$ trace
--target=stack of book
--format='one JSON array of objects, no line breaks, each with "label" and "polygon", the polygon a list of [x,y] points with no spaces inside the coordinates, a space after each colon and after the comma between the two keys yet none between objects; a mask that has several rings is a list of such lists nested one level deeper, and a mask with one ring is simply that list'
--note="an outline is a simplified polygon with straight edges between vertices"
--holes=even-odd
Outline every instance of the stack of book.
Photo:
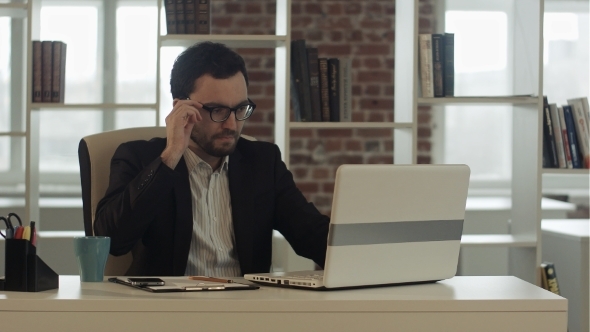
[{"label": "stack of book", "polygon": [[590,111],[587,97],[581,98],[568,99],[568,105],[558,106],[555,104],[549,104],[546,96],[544,97],[543,118],[543,168],[590,168],[590,132],[588,126],[590,122]]},{"label": "stack of book", "polygon": [[454,96],[454,34],[450,33],[443,34],[419,34],[419,55],[421,90],[422,97],[450,97]]},{"label": "stack of book", "polygon": [[32,102],[45,102],[64,103],[65,70],[66,64],[66,44],[60,41],[32,41],[33,58],[32,69],[33,74],[32,77],[33,84],[32,89]]},{"label": "stack of book", "polygon": [[296,121],[311,122],[350,122],[352,109],[351,100],[352,89],[351,74],[351,60],[347,58],[324,58],[318,56],[318,49],[314,47],[306,47],[305,39],[291,41],[291,93]]},{"label": "stack of book", "polygon": [[210,32],[211,21],[210,16],[211,11],[210,6],[210,0],[165,0],[165,6],[167,34],[209,34]]}]

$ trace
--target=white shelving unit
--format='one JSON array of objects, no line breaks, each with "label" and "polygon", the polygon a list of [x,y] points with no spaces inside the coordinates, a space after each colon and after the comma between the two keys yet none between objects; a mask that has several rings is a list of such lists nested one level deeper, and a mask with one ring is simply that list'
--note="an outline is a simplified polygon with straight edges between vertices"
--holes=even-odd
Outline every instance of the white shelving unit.
[{"label": "white shelving unit", "polygon": [[538,282],[535,271],[541,260],[540,246],[542,150],[542,79],[543,75],[542,68],[543,61],[542,44],[543,0],[523,0],[513,1],[515,21],[509,34],[513,52],[508,62],[514,72],[512,97],[462,97],[440,98],[421,98],[416,93],[419,82],[418,67],[417,25],[419,17],[418,12],[418,0],[397,0],[396,5],[396,62],[395,83],[396,90],[395,105],[396,112],[413,110],[414,117],[418,106],[475,105],[511,105],[513,109],[513,126],[512,205],[510,234],[463,235],[462,247],[509,247],[509,273],[530,282]]}]

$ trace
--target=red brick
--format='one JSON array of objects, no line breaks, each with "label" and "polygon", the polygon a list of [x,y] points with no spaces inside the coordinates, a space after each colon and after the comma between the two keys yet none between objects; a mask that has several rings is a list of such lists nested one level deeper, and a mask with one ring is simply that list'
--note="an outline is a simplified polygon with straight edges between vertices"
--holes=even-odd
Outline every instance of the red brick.
[{"label": "red brick", "polygon": [[347,56],[351,54],[351,46],[348,44],[335,44],[337,45],[329,44],[323,44],[318,46],[318,50],[321,55],[322,53],[322,57],[339,56]]},{"label": "red brick", "polygon": [[264,118],[264,113],[262,112],[255,112],[248,118],[247,123],[258,123],[263,122]]},{"label": "red brick", "polygon": [[350,140],[345,142],[345,150],[348,151],[360,151],[362,150],[362,146],[360,142],[355,140],[355,141]]},{"label": "red brick", "polygon": [[389,85],[384,87],[384,95],[387,96],[393,96],[394,94],[394,87],[393,85]]},{"label": "red brick", "polygon": [[369,115],[368,121],[371,122],[384,122],[385,120],[384,114],[383,113],[371,112]]},{"label": "red brick", "polygon": [[243,28],[259,27],[264,25],[264,21],[263,19],[262,21],[260,17],[253,17],[246,16],[238,18],[235,24]]},{"label": "red brick", "polygon": [[300,182],[296,183],[297,187],[303,192],[308,193],[315,193],[319,192],[319,185],[318,183],[310,182]]},{"label": "red brick", "polygon": [[245,57],[244,60],[245,60],[246,68],[247,68],[249,72],[251,69],[255,69],[260,68],[261,62],[261,58]]},{"label": "red brick", "polygon": [[327,182],[322,185],[322,192],[327,193],[333,193],[334,191],[335,183],[333,182]]},{"label": "red brick", "polygon": [[395,15],[395,5],[390,3],[388,3],[384,5],[384,11],[386,15],[391,16]]},{"label": "red brick", "polygon": [[363,159],[362,155],[340,155],[338,156],[334,156],[329,158],[329,163],[332,164],[336,165],[349,164],[361,164],[363,163]]},{"label": "red brick", "polygon": [[255,102],[257,106],[256,109],[256,111],[266,109],[274,109],[274,99],[268,98],[257,98],[257,99]]},{"label": "red brick", "polygon": [[430,112],[432,108],[430,107],[432,106],[418,106],[418,110],[417,108],[418,113],[425,112]]},{"label": "red brick", "polygon": [[382,13],[382,8],[381,4],[374,2],[367,4],[365,8],[365,12],[370,15],[381,15]]},{"label": "red brick", "polygon": [[357,78],[357,82],[364,83],[374,83],[378,82],[387,83],[391,83],[393,80],[391,71],[359,71]]},{"label": "red brick", "polygon": [[262,71],[256,70],[258,71],[249,71],[248,73],[248,77],[250,82],[257,82],[274,81],[274,74],[267,71]]},{"label": "red brick", "polygon": [[317,132],[318,137],[350,137],[352,134],[352,129],[318,129]]},{"label": "red brick", "polygon": [[290,134],[291,137],[294,138],[308,138],[313,136],[313,130],[311,129],[291,129]]},{"label": "red brick", "polygon": [[361,94],[361,86],[359,85],[353,85],[352,88],[352,95],[355,96],[360,96]]},{"label": "red brick", "polygon": [[265,92],[266,95],[270,96],[274,96],[275,94],[275,86],[273,85],[269,85],[264,88]]},{"label": "red brick", "polygon": [[365,35],[365,39],[366,39],[370,42],[382,42],[383,40],[382,36],[381,35],[376,33],[377,32],[371,32],[366,34]]},{"label": "red brick", "polygon": [[339,3],[334,3],[332,4],[328,4],[327,7],[327,14],[330,15],[341,15],[342,13],[342,5]]},{"label": "red brick", "polygon": [[[306,35],[307,37],[305,38],[309,41],[321,41],[323,38],[323,32],[320,30],[309,30]],[[309,44],[308,47],[310,46]]]},{"label": "red brick", "polygon": [[313,150],[320,145],[321,145],[321,141],[317,140],[310,140],[312,139],[308,140],[306,148],[308,151],[312,151]]},{"label": "red brick", "polygon": [[311,157],[307,154],[295,153],[291,153],[290,156],[290,164],[293,165],[307,165],[311,164]]},{"label": "red brick", "polygon": [[357,58],[353,58],[352,61],[352,68],[355,69],[356,69],[361,67],[361,60]]},{"label": "red brick", "polygon": [[240,3],[234,2],[227,2],[229,3],[225,3],[225,12],[228,14],[238,14],[243,12],[242,10],[242,6]]},{"label": "red brick", "polygon": [[363,62],[364,66],[370,69],[376,69],[381,67],[381,61],[380,59],[375,57],[370,57],[372,58],[365,58]]},{"label": "red brick", "polygon": [[304,178],[307,176],[309,169],[310,168],[304,167],[298,167],[296,168],[292,168],[291,170],[296,178]]},{"label": "red brick", "polygon": [[393,140],[385,140],[383,143],[384,150],[387,151],[393,151]]},{"label": "red brick", "polygon": [[356,129],[357,135],[357,136],[362,137],[368,138],[375,137],[389,137],[393,134],[391,129],[383,128],[372,128],[370,129]]},{"label": "red brick", "polygon": [[274,70],[275,66],[275,59],[274,57],[272,58],[266,59],[265,65],[264,66],[265,68]]},{"label": "red brick", "polygon": [[342,31],[330,31],[330,41],[334,42],[338,42],[342,41],[343,37],[343,35]]},{"label": "red brick", "polygon": [[364,120],[364,113],[360,112],[353,112],[352,115],[352,121],[355,122],[363,122]]},{"label": "red brick", "polygon": [[392,164],[393,162],[393,156],[371,156],[369,157],[368,158],[367,163],[372,164]]},{"label": "red brick", "polygon": [[388,55],[393,54],[393,49],[392,45],[388,44],[362,44],[354,46],[356,51],[355,54],[362,55]]},{"label": "red brick", "polygon": [[215,15],[212,19],[212,26],[216,28],[227,28],[231,26],[233,22],[233,18],[231,16],[219,17],[215,17]]},{"label": "red brick", "polygon": [[318,22],[318,28],[321,29],[352,29],[353,27],[352,23],[351,22],[350,17],[336,17],[332,18],[329,18]]},{"label": "red brick", "polygon": [[251,96],[263,94],[262,93],[263,90],[261,85],[259,84],[252,84],[248,86],[248,95]]},{"label": "red brick", "polygon": [[433,12],[433,10],[432,5],[428,4],[421,4],[419,7],[419,13],[422,14],[432,14]]},{"label": "red brick", "polygon": [[330,152],[341,151],[342,149],[342,140],[338,139],[339,140],[327,140],[324,145],[325,150],[326,152]]},{"label": "red brick", "polygon": [[390,69],[394,69],[395,64],[394,59],[387,59],[385,60],[386,68]]},{"label": "red brick", "polygon": [[308,3],[304,5],[304,9],[306,14],[317,15],[323,14],[321,5],[316,3]]},{"label": "red brick", "polygon": [[364,91],[365,96],[366,95],[373,96],[377,96],[380,94],[381,90],[380,86],[378,85],[367,85]]},{"label": "red brick", "polygon": [[[269,3],[265,4],[266,13],[276,15],[276,4],[274,1],[273,3]],[[293,9],[294,5],[292,7],[292,12],[293,14]]]},{"label": "red brick", "polygon": [[429,31],[429,30],[431,27],[431,21],[427,19],[423,18],[419,18],[419,28],[420,32],[425,31]]},{"label": "red brick", "polygon": [[326,168],[316,168],[312,170],[312,178],[315,179],[325,179],[329,177],[329,170]]},{"label": "red brick", "polygon": [[427,114],[422,113],[424,114],[418,114],[417,119],[418,117],[418,123],[421,124],[428,124],[430,123],[432,118],[431,114]]},{"label": "red brick", "polygon": [[242,57],[251,56],[274,56],[274,50],[272,49],[256,48],[240,48],[236,50]]},{"label": "red brick", "polygon": [[417,163],[420,164],[431,164],[431,157],[429,156],[418,156],[417,159]]},{"label": "red brick", "polygon": [[367,99],[369,98],[363,99],[361,99],[361,109],[365,111],[368,110],[393,110],[393,100],[389,98],[384,99],[382,98],[375,98]]},{"label": "red brick", "polygon": [[353,30],[351,31],[347,31],[346,33],[345,40],[348,42],[362,42],[363,40],[363,35],[362,30]]},{"label": "red brick", "polygon": [[431,143],[428,141],[420,141],[417,143],[417,147],[418,151],[431,151]]},{"label": "red brick", "polygon": [[291,35],[292,40],[303,39],[304,39],[304,31],[298,30],[292,30]]},{"label": "red brick", "polygon": [[260,3],[246,3],[245,6],[245,13],[250,14],[261,14],[262,12],[262,7]]},{"label": "red brick", "polygon": [[418,137],[423,138],[427,137],[431,137],[432,133],[430,128],[418,128],[418,134],[417,132]]},{"label": "red brick", "polygon": [[[257,138],[258,139],[261,137],[273,136],[273,128],[269,126],[259,125],[252,125],[250,124],[245,127],[244,128],[244,134],[250,135]],[[247,128],[247,133],[246,131]]]},{"label": "red brick", "polygon": [[361,20],[360,24],[362,28],[369,29],[392,29],[393,27],[392,20],[389,18],[383,18],[379,19],[365,19]]},{"label": "red brick", "polygon": [[395,32],[392,30],[388,31],[386,31],[382,36],[384,40],[390,43],[394,43],[395,41]]},{"label": "red brick", "polygon": [[303,142],[300,140],[291,140],[289,141],[290,151],[295,151],[300,150],[304,148],[303,146]]},{"label": "red brick", "polygon": [[292,6],[291,10],[292,18],[292,20],[294,16],[301,14],[302,9],[300,8],[302,7],[300,3],[292,2]]},{"label": "red brick", "polygon": [[308,28],[312,22],[312,18],[308,16],[293,16],[291,19],[292,28]]},{"label": "red brick", "polygon": [[361,4],[357,2],[351,2],[353,3],[349,3],[343,4],[345,14],[352,15],[356,15],[361,13],[362,7],[361,9]]}]

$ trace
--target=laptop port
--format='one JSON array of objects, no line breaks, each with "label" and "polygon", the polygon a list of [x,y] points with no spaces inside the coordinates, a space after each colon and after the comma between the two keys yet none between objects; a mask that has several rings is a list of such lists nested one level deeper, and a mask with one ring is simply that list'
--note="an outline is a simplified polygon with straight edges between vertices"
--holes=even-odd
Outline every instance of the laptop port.
[{"label": "laptop port", "polygon": [[278,284],[281,284],[281,280],[277,280]]},{"label": "laptop port", "polygon": [[284,280],[284,284],[287,285],[289,285],[289,280]]}]

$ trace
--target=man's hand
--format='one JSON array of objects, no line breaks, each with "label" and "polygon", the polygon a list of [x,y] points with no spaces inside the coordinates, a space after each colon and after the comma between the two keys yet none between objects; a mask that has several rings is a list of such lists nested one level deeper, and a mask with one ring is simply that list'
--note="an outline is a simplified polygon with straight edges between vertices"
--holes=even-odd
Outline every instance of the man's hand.
[{"label": "man's hand", "polygon": [[197,122],[203,120],[198,110],[202,105],[198,102],[190,100],[186,100],[174,99],[172,110],[165,120],[166,124],[167,144],[161,155],[162,162],[172,169],[176,169],[175,168],[189,144],[191,132],[194,126]]}]

